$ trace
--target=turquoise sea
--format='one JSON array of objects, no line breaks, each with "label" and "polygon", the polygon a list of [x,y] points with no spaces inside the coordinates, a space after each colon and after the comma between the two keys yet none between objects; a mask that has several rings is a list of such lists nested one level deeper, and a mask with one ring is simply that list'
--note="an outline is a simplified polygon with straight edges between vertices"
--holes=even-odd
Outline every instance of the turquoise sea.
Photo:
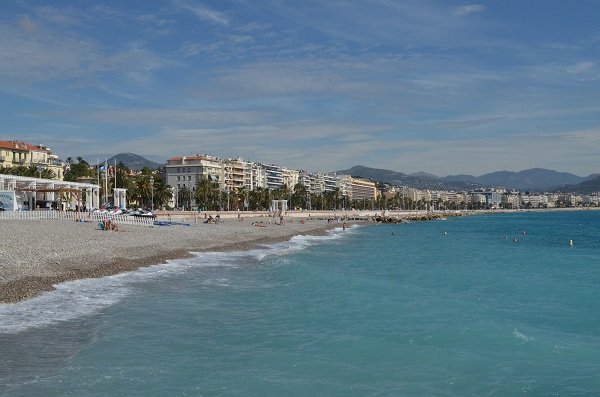
[{"label": "turquoise sea", "polygon": [[297,237],[288,242],[244,252],[200,254],[194,257],[111,277],[60,284],[53,293],[13,305],[0,305],[0,396],[500,396],[591,396],[600,394],[600,211],[528,212],[461,217],[407,224],[360,226],[319,237]]}]

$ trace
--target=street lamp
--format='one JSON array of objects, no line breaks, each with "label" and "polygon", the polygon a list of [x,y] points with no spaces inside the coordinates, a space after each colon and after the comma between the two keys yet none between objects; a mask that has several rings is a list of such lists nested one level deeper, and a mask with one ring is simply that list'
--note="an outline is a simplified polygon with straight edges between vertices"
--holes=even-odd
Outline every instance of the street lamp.
[{"label": "street lamp", "polygon": [[191,210],[191,202],[192,196],[191,185],[191,181],[189,181],[188,183],[188,187],[189,203],[189,210]]},{"label": "street lamp", "polygon": [[151,175],[150,179],[151,189],[151,196],[152,198],[151,209],[153,213],[154,209],[154,207],[153,209],[154,203],[153,201],[154,191],[153,187],[154,183],[154,179]]}]

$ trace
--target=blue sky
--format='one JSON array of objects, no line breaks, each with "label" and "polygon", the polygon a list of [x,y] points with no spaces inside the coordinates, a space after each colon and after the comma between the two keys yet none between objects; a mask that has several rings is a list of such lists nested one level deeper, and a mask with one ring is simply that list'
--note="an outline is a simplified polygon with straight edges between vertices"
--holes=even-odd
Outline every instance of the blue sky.
[{"label": "blue sky", "polygon": [[559,1],[511,0],[471,2],[440,0],[302,0],[226,0],[32,1],[4,0],[0,11],[0,138],[47,144],[61,158],[127,152],[166,158],[201,153],[273,163],[296,169],[324,172],[345,169],[357,164],[409,173],[424,171],[441,176],[464,173],[478,175],[501,170],[516,171],[538,167],[585,176],[600,172],[600,2],[596,0]]}]

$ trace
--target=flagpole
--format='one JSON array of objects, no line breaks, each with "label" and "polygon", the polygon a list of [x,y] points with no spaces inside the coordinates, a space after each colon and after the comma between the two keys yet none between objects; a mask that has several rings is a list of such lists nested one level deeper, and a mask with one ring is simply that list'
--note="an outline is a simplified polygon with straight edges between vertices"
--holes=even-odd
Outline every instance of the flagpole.
[{"label": "flagpole", "polygon": [[108,203],[107,202],[108,196],[108,182],[107,184],[108,178],[107,179],[108,174],[108,171],[107,160],[105,157],[105,182],[105,187],[104,192],[105,190],[104,204]]}]

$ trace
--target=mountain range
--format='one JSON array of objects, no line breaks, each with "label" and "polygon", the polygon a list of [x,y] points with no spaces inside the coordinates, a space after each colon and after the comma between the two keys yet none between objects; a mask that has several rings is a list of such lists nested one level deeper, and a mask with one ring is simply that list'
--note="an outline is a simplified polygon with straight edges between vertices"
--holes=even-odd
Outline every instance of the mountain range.
[{"label": "mountain range", "polygon": [[343,174],[366,178],[378,182],[386,182],[393,185],[406,186],[419,189],[442,190],[465,190],[488,187],[502,187],[522,191],[534,191],[538,192],[549,191],[560,191],[587,194],[600,191],[600,174],[593,174],[587,177],[581,177],[573,174],[538,168],[524,170],[519,172],[501,171],[485,174],[478,177],[471,175],[452,175],[444,177],[440,177],[423,172],[416,173],[408,175],[403,173],[389,170],[372,168],[359,165],[346,170],[335,171],[339,174]]}]

